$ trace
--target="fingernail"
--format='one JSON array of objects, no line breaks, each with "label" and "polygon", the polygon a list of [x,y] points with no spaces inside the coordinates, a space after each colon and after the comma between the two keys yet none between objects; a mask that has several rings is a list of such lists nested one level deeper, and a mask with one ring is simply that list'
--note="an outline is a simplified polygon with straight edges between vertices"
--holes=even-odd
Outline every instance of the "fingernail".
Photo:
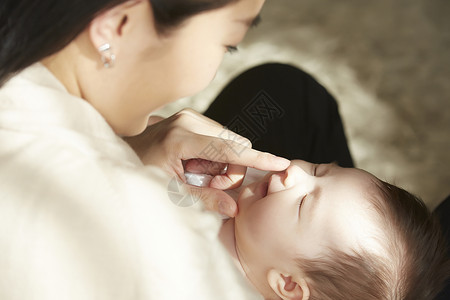
[{"label": "fingernail", "polygon": [[285,168],[289,167],[290,163],[291,163],[290,160],[280,157],[276,156],[273,156],[273,160],[275,164],[279,165],[281,167]]}]

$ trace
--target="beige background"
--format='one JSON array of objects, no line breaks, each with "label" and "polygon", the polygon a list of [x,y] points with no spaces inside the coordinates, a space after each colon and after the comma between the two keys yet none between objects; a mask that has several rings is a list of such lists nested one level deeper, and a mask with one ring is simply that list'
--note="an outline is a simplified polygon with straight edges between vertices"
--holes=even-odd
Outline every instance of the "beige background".
[{"label": "beige background", "polygon": [[237,54],[227,56],[214,81],[208,89],[195,97],[178,101],[162,111],[165,116],[184,107],[192,107],[202,112],[218,92],[229,79],[247,68],[268,61],[286,62],[301,67],[317,78],[338,100],[352,151],[357,166],[373,173],[380,178],[405,188],[422,197],[431,209],[450,193],[450,16],[450,0],[268,0],[262,14],[263,22],[251,31]]}]

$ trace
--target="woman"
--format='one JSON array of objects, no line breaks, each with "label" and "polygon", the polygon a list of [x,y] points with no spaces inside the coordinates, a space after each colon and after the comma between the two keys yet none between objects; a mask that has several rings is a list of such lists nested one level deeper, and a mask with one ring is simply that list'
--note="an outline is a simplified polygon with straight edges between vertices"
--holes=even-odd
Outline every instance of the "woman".
[{"label": "woman", "polygon": [[[175,1],[140,0],[126,1],[51,1],[7,0],[0,3],[0,81],[2,85],[0,92],[0,182],[0,245],[2,273],[0,277],[0,299],[231,299],[248,298],[253,294],[238,277],[219,245],[216,235],[220,224],[213,216],[176,208],[167,198],[168,179],[157,168],[183,179],[183,166],[190,158],[210,159],[213,148],[216,162],[206,166],[215,177],[211,187],[196,193],[209,208],[232,216],[236,214],[236,205],[221,189],[236,187],[243,181],[246,166],[275,171],[286,169],[289,161],[250,149],[247,139],[227,133],[221,125],[188,109],[148,128],[143,137],[128,142],[136,148],[135,153],[120,137],[138,135],[148,126],[150,112],[165,104],[203,89],[213,77],[224,54],[234,49],[259,14],[264,0],[216,1],[183,0]],[[197,168],[188,162],[187,168]]]},{"label": "woman", "polygon": [[[67,4],[48,4],[49,10],[42,3],[34,7],[25,0],[26,12],[21,11],[21,5],[15,3],[17,12],[8,13],[8,2],[4,4],[9,18],[4,24],[14,24],[10,30],[6,25],[1,37],[5,42],[2,51],[1,81],[34,62],[41,61],[65,87],[69,93],[86,100],[101,114],[118,135],[125,136],[135,135],[143,131],[147,125],[149,113],[167,103],[194,94],[205,87],[213,77],[226,51],[234,48],[243,38],[249,26],[258,14],[264,1],[253,1],[175,1],[169,6],[163,2],[153,1],[155,17],[149,1],[90,1],[77,16]],[[151,159],[144,162],[156,165],[182,177],[179,153],[183,153],[183,159],[194,158],[214,139],[201,137],[197,135],[217,136],[218,130],[223,130],[216,123],[203,119],[207,123],[185,126],[193,118],[198,119],[190,112],[180,114],[189,121],[175,122],[179,115],[169,121],[176,124],[158,128],[157,136],[175,132],[174,126],[195,134],[183,133],[181,139],[194,138],[196,143],[182,143],[183,149],[177,149],[176,154],[166,153],[159,155],[152,151]],[[239,156],[233,156],[234,152],[228,153],[228,159],[239,164],[277,170],[288,165],[287,161],[250,150]],[[233,166],[226,172],[227,185],[234,185],[242,180],[245,168]],[[164,139],[165,145],[170,147],[177,142],[170,139]],[[46,17],[41,19],[35,11],[41,11]],[[196,18],[186,20],[190,14],[197,14]],[[21,18],[26,25],[15,25]],[[105,9],[119,3],[123,3],[106,11]],[[71,14],[61,19],[63,12]],[[199,13],[209,8],[209,13]],[[24,54],[17,57],[17,50]],[[73,6],[80,10],[77,2]],[[161,148],[159,140],[156,147]],[[214,10],[225,5],[228,7]],[[33,22],[34,17],[40,22]]]}]

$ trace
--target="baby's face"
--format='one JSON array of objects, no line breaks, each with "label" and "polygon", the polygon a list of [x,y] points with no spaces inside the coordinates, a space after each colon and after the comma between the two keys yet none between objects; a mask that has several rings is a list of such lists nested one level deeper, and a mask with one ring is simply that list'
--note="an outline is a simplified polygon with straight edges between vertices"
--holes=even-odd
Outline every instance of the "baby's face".
[{"label": "baby's face", "polygon": [[371,212],[371,202],[367,199],[375,192],[374,176],[362,170],[343,168],[333,164],[313,164],[303,161],[293,161],[288,169],[282,172],[270,174],[261,180],[246,187],[242,190],[238,200],[239,212],[235,220],[235,227],[236,245],[239,257],[245,268],[252,269],[252,265],[262,264],[268,267],[291,268],[293,259],[300,257],[313,258],[325,253],[328,247],[336,248],[344,251],[355,248],[361,245],[365,248],[372,246],[375,250],[377,246],[372,237],[376,231],[376,223]]}]

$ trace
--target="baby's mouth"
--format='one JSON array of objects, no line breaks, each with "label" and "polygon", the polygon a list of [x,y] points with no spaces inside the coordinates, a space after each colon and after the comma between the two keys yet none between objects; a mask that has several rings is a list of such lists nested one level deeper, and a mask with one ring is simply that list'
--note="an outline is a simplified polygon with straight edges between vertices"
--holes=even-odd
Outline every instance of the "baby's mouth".
[{"label": "baby's mouth", "polygon": [[258,188],[258,193],[261,197],[262,198],[266,197],[268,193],[268,191],[269,183],[267,181],[263,181],[263,183],[262,181]]}]

